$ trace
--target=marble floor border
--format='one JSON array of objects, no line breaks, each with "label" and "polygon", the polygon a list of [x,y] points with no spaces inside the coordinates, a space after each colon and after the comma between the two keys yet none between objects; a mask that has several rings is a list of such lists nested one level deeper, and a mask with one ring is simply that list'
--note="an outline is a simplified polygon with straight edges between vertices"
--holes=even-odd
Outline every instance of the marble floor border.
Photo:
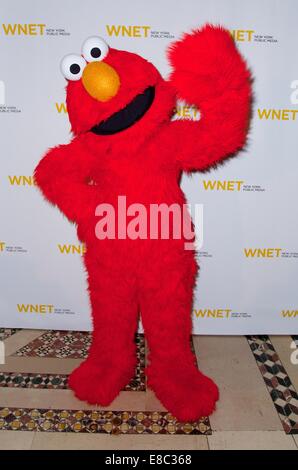
[{"label": "marble floor border", "polygon": [[117,434],[163,434],[204,435],[208,435],[212,434],[211,428],[208,418],[202,418],[196,422],[192,423],[179,423],[169,412],[127,411],[72,410],[40,409],[17,408],[0,408],[0,430],[15,431],[35,431],[58,432],[92,433]]},{"label": "marble floor border", "polygon": [[260,372],[268,390],[286,434],[298,434],[298,394],[275,349],[268,335],[260,336],[248,336],[246,337],[257,364]]},{"label": "marble floor border", "polygon": [[[23,339],[28,335],[28,344],[22,343],[21,348],[16,348],[17,342],[11,346],[12,355],[7,358],[7,363],[0,367],[0,383],[2,399],[0,403],[0,431],[39,431],[74,433],[129,434],[208,435],[212,433],[209,418],[203,418],[194,423],[180,423],[169,413],[162,406],[151,391],[146,388],[145,372],[147,347],[143,335],[137,335],[138,357],[137,373],[135,383],[130,383],[126,391],[121,392],[116,401],[106,409],[97,409],[93,406],[83,403],[76,399],[67,387],[67,379],[73,365],[77,366],[86,354],[82,341],[79,345],[78,354],[73,354],[71,347],[73,342],[69,334],[67,335],[68,349],[64,350],[64,338],[66,334],[61,335],[57,332],[34,332],[29,331],[25,335],[20,333]],[[59,351],[59,356],[55,357],[55,350]],[[74,331],[76,341],[78,335]]]},{"label": "marble floor border", "polygon": [[[0,372],[0,387],[11,388],[41,389],[68,390],[68,374],[51,374],[43,373],[21,372]],[[127,384],[123,390],[128,391],[145,391],[146,389],[145,381],[140,377],[140,372],[136,369],[136,376]]]}]

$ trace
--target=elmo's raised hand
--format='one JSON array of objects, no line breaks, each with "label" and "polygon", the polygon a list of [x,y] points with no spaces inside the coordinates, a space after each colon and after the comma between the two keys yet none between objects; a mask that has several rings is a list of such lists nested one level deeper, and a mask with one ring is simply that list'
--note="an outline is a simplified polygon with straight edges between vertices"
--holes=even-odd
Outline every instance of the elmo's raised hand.
[{"label": "elmo's raised hand", "polygon": [[173,85],[178,97],[195,106],[200,110],[201,118],[199,122],[174,121],[171,127],[171,140],[174,148],[178,148],[178,159],[182,170],[190,171],[204,170],[216,164],[241,149],[245,143],[249,124],[251,97],[250,73],[229,32],[220,27],[207,26],[186,35],[170,47],[168,53],[169,59],[173,69],[169,81]]}]

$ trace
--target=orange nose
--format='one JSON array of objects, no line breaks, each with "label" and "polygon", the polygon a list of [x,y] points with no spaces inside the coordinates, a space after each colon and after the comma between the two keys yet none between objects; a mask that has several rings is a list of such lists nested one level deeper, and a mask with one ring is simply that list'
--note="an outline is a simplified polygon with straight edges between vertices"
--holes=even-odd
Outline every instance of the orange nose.
[{"label": "orange nose", "polygon": [[118,74],[115,69],[111,66],[104,62],[98,62],[90,62],[84,69],[82,77],[82,82],[84,87],[90,96],[100,101],[105,102],[109,100],[116,95],[120,86],[120,79]]}]

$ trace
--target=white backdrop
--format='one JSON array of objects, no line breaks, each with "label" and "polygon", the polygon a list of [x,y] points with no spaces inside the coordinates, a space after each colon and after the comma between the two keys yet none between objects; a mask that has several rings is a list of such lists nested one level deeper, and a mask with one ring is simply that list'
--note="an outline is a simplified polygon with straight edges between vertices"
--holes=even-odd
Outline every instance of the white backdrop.
[{"label": "white backdrop", "polygon": [[[297,171],[298,167],[297,136],[298,112],[298,31],[297,26],[298,2],[294,0],[182,0],[83,0],[1,0],[0,49],[0,106],[1,152],[0,183],[0,327],[40,328],[86,330],[91,328],[90,314],[81,255],[83,248],[77,240],[75,229],[58,211],[45,202],[33,184],[32,171],[48,147],[70,141],[70,130],[65,104],[65,81],[59,70],[60,58],[69,52],[80,53],[82,42],[90,35],[101,35],[113,47],[139,53],[153,62],[165,77],[169,71],[165,51],[168,44],[183,32],[207,22],[220,23],[230,30],[254,74],[255,103],[251,134],[246,152],[216,171],[183,179],[183,188],[190,202],[203,204],[202,245],[199,251],[200,273],[193,314],[195,332],[201,334],[234,334],[297,333],[298,311],[297,277],[298,273]],[[186,115],[192,111],[185,106],[178,110]]]}]

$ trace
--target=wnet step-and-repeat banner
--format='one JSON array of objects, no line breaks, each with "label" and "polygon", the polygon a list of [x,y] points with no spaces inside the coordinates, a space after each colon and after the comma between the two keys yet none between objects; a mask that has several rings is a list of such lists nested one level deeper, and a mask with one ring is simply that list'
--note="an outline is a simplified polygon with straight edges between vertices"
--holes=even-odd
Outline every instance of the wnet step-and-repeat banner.
[{"label": "wnet step-and-repeat banner", "polygon": [[[1,146],[0,191],[0,327],[40,328],[86,330],[91,329],[90,311],[86,288],[86,276],[83,268],[82,257],[85,247],[77,240],[75,228],[59,212],[44,201],[34,185],[32,171],[48,147],[69,142],[71,136],[65,101],[65,81],[59,70],[60,59],[69,52],[79,53],[84,39],[94,35],[102,36],[113,47],[138,53],[151,60],[165,77],[170,73],[165,52],[169,43],[178,38],[182,32],[209,22],[223,25],[229,29],[253,72],[255,101],[248,147],[236,158],[216,170],[183,178],[182,185],[190,204],[201,204],[199,260],[201,269],[193,310],[194,332],[201,334],[234,334],[297,333],[298,313],[297,277],[298,269],[297,173],[298,169],[297,133],[298,125],[298,30],[297,26],[298,4],[297,0],[182,0],[126,0],[35,0],[0,0],[0,112]],[[186,104],[177,105],[179,118],[195,117],[196,111]]]}]

